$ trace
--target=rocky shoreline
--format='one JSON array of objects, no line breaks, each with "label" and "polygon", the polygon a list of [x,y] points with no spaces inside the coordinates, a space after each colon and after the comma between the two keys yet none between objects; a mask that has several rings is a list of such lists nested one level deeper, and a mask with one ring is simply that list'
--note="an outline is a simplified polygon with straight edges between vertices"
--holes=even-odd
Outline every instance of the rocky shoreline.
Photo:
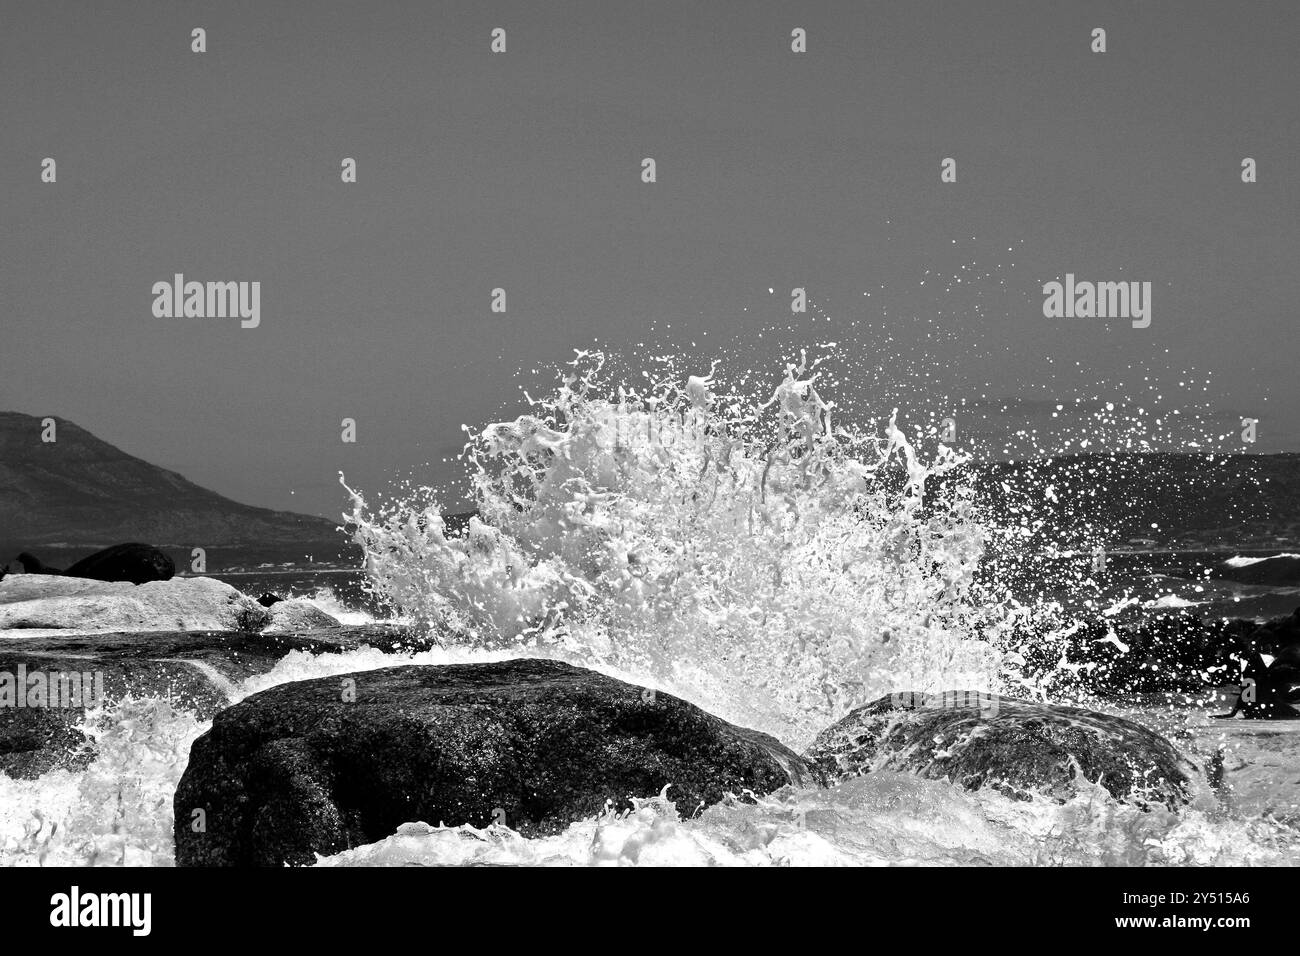
[{"label": "rocky shoreline", "polygon": [[[427,632],[395,626],[344,627],[306,602],[255,599],[211,578],[185,578],[136,584],[13,573],[0,582],[0,676],[74,671],[99,675],[106,698],[163,696],[213,724],[195,743],[174,799],[177,862],[182,865],[296,865],[382,839],[405,823],[507,825],[525,836],[545,834],[666,787],[683,814],[693,814],[731,794],[753,799],[789,787],[816,787],[879,770],[908,771],[968,788],[990,787],[1018,800],[1031,794],[1064,800],[1081,787],[1102,786],[1114,800],[1175,808],[1185,802],[1200,771],[1161,736],[1128,720],[1093,711],[968,694],[894,695],[857,709],[824,731],[803,755],[764,734],[725,722],[686,701],[569,664],[532,658],[473,664],[396,666],[286,683],[238,700],[237,686],[251,676],[268,673],[289,653],[332,654],[368,647],[388,652],[426,649],[437,643]],[[95,756],[77,708],[19,705],[0,708],[0,773],[31,779],[58,768],[83,769]],[[1286,661],[1300,631],[1300,613],[1261,628],[1231,627],[1170,643],[1191,655],[1186,674],[1207,655],[1223,655],[1221,639]]]}]

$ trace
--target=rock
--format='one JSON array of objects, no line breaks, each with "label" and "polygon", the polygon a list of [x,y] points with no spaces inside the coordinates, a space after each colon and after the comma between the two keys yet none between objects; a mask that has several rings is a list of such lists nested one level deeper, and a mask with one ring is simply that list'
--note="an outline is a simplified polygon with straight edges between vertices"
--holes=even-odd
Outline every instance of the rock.
[{"label": "rock", "polygon": [[956,691],[942,695],[900,694],[884,697],[855,710],[817,736],[803,758],[833,779],[844,779],[879,770],[910,771],[931,779],[946,779],[972,789],[989,786],[1017,799],[1028,799],[1029,791],[1063,800],[1078,792],[1077,773],[1105,788],[1113,797],[1144,805],[1149,801],[1173,807],[1185,803],[1192,765],[1161,736],[1127,719],[1078,708],[1024,702],[973,692]]},{"label": "rock", "polygon": [[62,571],[58,569],[47,567],[38,559],[33,555],[27,552],[18,554],[17,559],[23,569],[23,573],[30,574],[40,574],[55,575],[62,574]]},{"label": "rock", "polygon": [[1028,677],[1051,674],[1059,688],[1063,679],[1075,687],[1126,698],[1132,694],[1170,691],[1196,693],[1236,682],[1242,660],[1257,652],[1281,658],[1293,655],[1300,664],[1300,611],[1260,624],[1250,620],[1212,619],[1190,611],[1148,614],[1131,609],[1115,616],[1089,621],[1068,628],[1058,621],[1019,633],[1009,642],[1026,658],[1021,671]]},{"label": "rock", "polygon": [[77,562],[63,572],[67,576],[86,578],[103,581],[127,581],[135,584],[172,579],[175,573],[174,561],[165,553],[148,545],[137,543],[127,543],[113,546],[95,553]]},{"label": "rock", "polygon": [[269,608],[285,599],[280,596],[270,592],[265,592],[256,599],[261,606]]},{"label": "rock", "polygon": [[53,580],[49,577],[36,574],[19,573],[8,576],[0,585],[0,607],[27,601],[59,597],[75,597],[133,592],[135,586],[97,582],[87,579],[69,579]]},{"label": "rock", "polygon": [[207,577],[179,578],[136,585],[125,582],[102,582],[89,579],[57,576],[11,575],[0,582],[0,628],[37,628],[94,631],[199,630],[257,631],[269,621],[269,612],[228,584]]},{"label": "rock", "polygon": [[270,622],[264,630],[271,632],[298,631],[340,626],[340,621],[304,600],[280,600],[269,608]]},{"label": "rock", "polygon": [[[95,741],[84,732],[88,714],[127,695],[162,698],[205,719],[230,703],[226,693],[227,683],[218,672],[183,661],[128,658],[109,661],[102,658],[33,652],[8,646],[23,642],[0,643],[0,773],[17,778],[34,778],[56,769],[82,770],[95,756]],[[22,707],[15,704],[18,694],[26,698]]]},{"label": "rock", "polygon": [[[721,799],[726,792],[764,794],[791,783],[808,783],[816,778],[796,755],[770,736],[730,725],[682,700],[554,660],[520,659],[494,663],[439,666],[403,666],[276,686],[217,714],[211,730],[193,744],[189,764],[174,796],[177,865],[271,865],[312,863],[316,854],[332,854],[389,836],[406,822],[485,826],[498,820],[528,836],[560,832],[570,823],[598,813],[608,800],[625,806],[628,797],[656,795],[665,785],[684,816]],[[196,833],[191,826],[194,809],[205,810],[206,832]]]},{"label": "rock", "polygon": [[1290,645],[1282,648],[1272,661],[1267,661],[1259,651],[1251,651],[1246,654],[1241,671],[1241,682],[1238,687],[1238,699],[1231,712],[1223,717],[1230,718],[1241,712],[1245,719],[1271,720],[1300,718],[1300,654],[1300,647]]},{"label": "rock", "polygon": [[1232,683],[1237,677],[1239,651],[1257,626],[1253,621],[1205,619],[1197,613],[1184,611],[1148,614],[1131,609],[1118,615],[1080,622],[1067,627],[1063,620],[1023,629],[1007,640],[1025,659],[1021,672],[1029,678],[1051,675],[1056,685],[1127,699],[1134,693],[1176,692],[1194,693]]},{"label": "rock", "polygon": [[1230,713],[1216,716],[1220,718],[1230,718],[1240,713],[1247,719],[1300,719],[1300,608],[1291,614],[1274,619],[1251,629],[1248,633],[1237,634],[1233,643],[1233,664],[1238,673],[1237,699]]},{"label": "rock", "polygon": [[[241,696],[237,685],[251,676],[268,672],[289,652],[334,653],[369,646],[391,651],[427,648],[430,640],[403,627],[335,627],[328,631],[270,635],[228,632],[148,632],[140,634],[85,634],[0,640],[0,773],[30,779],[55,769],[83,769],[95,755],[94,742],[80,729],[86,718],[86,705],[101,702],[109,708],[123,696],[163,699],[206,720]],[[80,682],[102,693],[103,701],[81,701],[77,706],[45,706],[18,707],[3,697],[15,689],[19,676],[26,692],[38,673],[51,685],[60,674],[92,675]]]},{"label": "rock", "polygon": [[1276,656],[1295,656],[1300,650],[1300,608],[1297,608],[1292,614],[1274,619],[1262,624],[1247,636],[1245,650],[1248,652],[1256,650]]}]

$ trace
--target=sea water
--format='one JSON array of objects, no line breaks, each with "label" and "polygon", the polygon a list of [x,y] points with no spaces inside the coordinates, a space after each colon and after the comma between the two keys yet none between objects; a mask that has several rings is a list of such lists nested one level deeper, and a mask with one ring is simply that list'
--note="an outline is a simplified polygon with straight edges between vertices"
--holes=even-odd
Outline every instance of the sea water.
[{"label": "sea water", "polygon": [[[440,821],[411,821],[387,839],[318,860],[325,866],[516,864],[559,865],[1294,865],[1300,861],[1300,823],[1295,792],[1300,773],[1300,743],[1291,727],[1214,723],[1204,710],[1174,718],[1159,704],[1126,714],[1179,732],[1178,745],[1202,756],[1223,747],[1228,787],[1218,794],[1198,782],[1194,803],[1176,813],[1160,807],[1145,811],[1112,800],[1102,787],[1086,785],[1066,804],[1039,797],[1023,802],[905,773],[879,772],[826,789],[785,790],[750,803],[734,799],[687,817],[672,803],[672,792],[645,795],[630,813],[599,815],[573,824],[558,835],[529,839],[505,827],[439,826]],[[127,700],[86,719],[99,753],[85,772],[55,771],[34,780],[17,781],[0,775],[0,863],[7,865],[172,865],[172,796],[186,765],[190,745],[210,725],[158,699]],[[234,699],[286,682],[404,664],[441,664],[499,660],[534,652],[450,648],[398,656],[366,648],[334,656],[292,652],[270,672],[243,681]],[[613,676],[636,681],[642,676],[599,667]]]},{"label": "sea water", "polygon": [[[1018,673],[1011,638],[1027,622],[1067,627],[1060,601],[1035,602],[999,583],[998,553],[1013,553],[1026,522],[983,513],[959,477],[964,458],[942,444],[920,451],[889,414],[868,428],[842,422],[816,362],[795,361],[761,391],[725,382],[720,373],[652,376],[639,388],[604,376],[602,356],[580,354],[553,393],[533,402],[528,413],[474,433],[464,455],[478,515],[461,534],[445,528],[436,494],[421,488],[371,508],[357,491],[348,523],[364,553],[367,600],[340,602],[336,591],[320,587],[310,598],[352,623],[392,615],[446,636],[442,646],[418,653],[289,654],[271,670],[230,688],[231,702],[284,682],[410,663],[433,665],[535,656],[559,658],[683,697],[728,720],[771,733],[797,749],[853,707],[890,691],[964,688],[1065,702],[1061,685]],[[671,792],[642,795],[631,812],[595,816],[553,836],[528,840],[505,827],[477,828],[414,820],[375,844],[321,859],[321,865],[519,863],[551,865],[1290,864],[1300,863],[1300,738],[1289,724],[1215,723],[1208,715],[1226,701],[1133,700],[1123,712],[1163,732],[1200,764],[1215,759],[1224,769],[1220,784],[1196,780],[1192,804],[1179,811],[1136,809],[1087,784],[1065,804],[1039,796],[1024,802],[907,774],[880,772],[826,789],[785,790],[750,803],[735,799],[684,817]],[[85,772],[55,771],[29,782],[0,777],[0,864],[165,865],[172,863],[172,798],[193,742],[209,725],[160,698],[116,700],[85,717],[98,754]],[[1085,590],[1087,570],[1070,563],[1058,591]]]}]

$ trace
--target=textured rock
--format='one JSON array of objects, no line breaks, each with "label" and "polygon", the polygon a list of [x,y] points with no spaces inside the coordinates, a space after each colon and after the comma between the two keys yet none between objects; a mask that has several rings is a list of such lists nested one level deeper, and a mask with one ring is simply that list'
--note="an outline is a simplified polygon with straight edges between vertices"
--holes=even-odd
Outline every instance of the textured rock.
[{"label": "textured rock", "polygon": [[1282,647],[1271,662],[1267,661],[1259,651],[1253,651],[1243,654],[1243,665],[1240,670],[1240,682],[1237,689],[1239,698],[1227,718],[1241,713],[1245,719],[1275,720],[1282,719],[1289,720],[1300,719],[1300,646],[1288,645]]},{"label": "textured rock", "polygon": [[88,578],[103,581],[125,581],[135,584],[172,579],[175,573],[175,564],[167,554],[151,546],[138,543],[127,543],[113,546],[95,553],[75,563],[63,572],[66,576]]},{"label": "textured rock", "polygon": [[211,578],[179,578],[136,585],[125,582],[102,582],[84,578],[38,575],[10,575],[0,582],[0,629],[8,628],[101,631],[194,630],[255,631],[269,621],[269,611],[231,586]]},{"label": "textured rock", "polygon": [[[295,634],[264,634],[213,632],[94,633],[0,640],[0,697],[7,690],[5,677],[66,674],[97,675],[107,707],[128,693],[137,698],[162,698],[207,720],[233,702],[241,680],[270,671],[288,652],[333,653],[369,646],[391,651],[427,647],[430,639],[402,628],[336,627],[324,631]],[[85,766],[94,756],[94,743],[81,729],[86,717],[85,706],[0,707],[0,773],[28,779],[58,768],[75,769]]]},{"label": "textured rock", "polygon": [[897,694],[858,708],[818,735],[803,757],[834,780],[881,770],[910,771],[932,779],[946,779],[972,789],[991,786],[1013,797],[1026,798],[1029,791],[1063,800],[1077,791],[1079,773],[1117,798],[1175,806],[1185,801],[1191,766],[1164,738],[1129,720],[1084,709],[1023,702],[958,690],[941,695]]},{"label": "textured rock", "polygon": [[276,602],[269,607],[270,622],[263,630],[270,632],[298,631],[340,626],[340,621],[306,601],[290,599]]},{"label": "textured rock", "polygon": [[[499,820],[527,835],[553,833],[602,809],[608,799],[623,806],[628,797],[652,795],[671,783],[669,794],[685,815],[730,793],[766,793],[793,782],[808,783],[815,778],[796,755],[766,735],[733,726],[681,700],[556,661],[525,659],[472,665],[405,666],[282,685],[253,696],[218,714],[210,731],[196,741],[174,800],[179,865],[271,865],[312,863],[316,854],[330,854],[388,837],[404,822],[487,825]],[[196,808],[205,811],[206,831],[196,834],[191,825]]]}]

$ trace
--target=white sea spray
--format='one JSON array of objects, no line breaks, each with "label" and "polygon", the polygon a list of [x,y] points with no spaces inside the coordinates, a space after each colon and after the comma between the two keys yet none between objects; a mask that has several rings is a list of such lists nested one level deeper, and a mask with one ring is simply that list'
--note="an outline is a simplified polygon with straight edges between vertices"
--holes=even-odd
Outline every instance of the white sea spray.
[{"label": "white sea spray", "polygon": [[973,592],[985,534],[961,485],[927,498],[927,482],[956,468],[964,460],[945,446],[924,462],[891,417],[878,432],[841,427],[807,362],[789,366],[766,400],[724,393],[712,372],[638,391],[602,383],[600,355],[580,355],[553,396],[535,401],[529,414],[477,431],[467,449],[477,513],[462,534],[447,531],[437,501],[412,497],[372,513],[353,491],[355,539],[364,549],[371,586],[388,604],[471,647],[547,647],[556,655],[653,675],[705,708],[800,744],[852,707],[894,689],[995,688],[1000,658],[991,642],[973,636],[998,610]]}]

